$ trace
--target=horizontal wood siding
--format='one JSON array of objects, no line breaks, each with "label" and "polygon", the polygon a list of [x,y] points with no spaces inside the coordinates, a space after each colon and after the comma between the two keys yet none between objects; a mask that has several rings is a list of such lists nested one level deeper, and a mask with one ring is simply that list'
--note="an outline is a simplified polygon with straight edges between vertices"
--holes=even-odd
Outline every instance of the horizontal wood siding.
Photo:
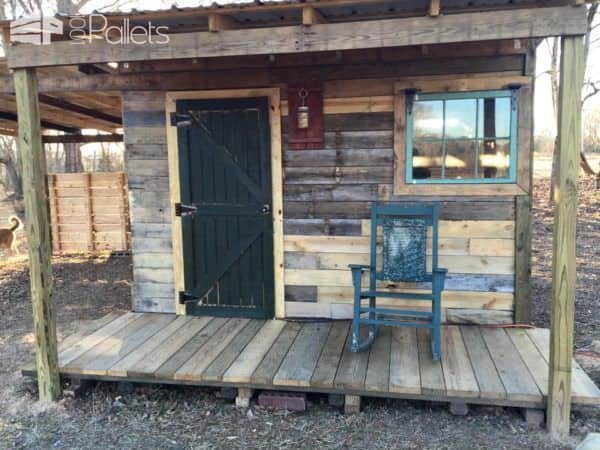
[{"label": "horizontal wood siding", "polygon": [[129,199],[131,215],[131,230],[133,257],[133,309],[138,312],[175,312],[171,224],[165,118],[165,94],[154,92],[128,92],[123,95],[124,140],[126,151],[126,164],[129,177]]},{"label": "horizontal wood siding", "polygon": [[[284,196],[285,294],[287,316],[351,318],[352,284],[348,264],[367,264],[369,259],[370,207],[373,201],[405,200],[422,201],[441,200],[439,264],[450,271],[443,299],[444,308],[479,310],[512,311],[514,295],[515,210],[513,196],[455,197],[410,197],[393,195],[393,112],[377,110],[369,113],[351,111],[362,110],[360,99],[355,99],[349,108],[329,114],[332,102],[325,100],[325,141],[323,150],[289,150],[286,145],[287,117],[283,121],[284,151]],[[420,292],[426,285],[405,285],[382,283],[379,288]],[[394,304],[418,307],[423,303],[393,300]],[[392,300],[381,299],[381,304],[391,304]]]},{"label": "horizontal wood siding", "polygon": [[[440,265],[450,270],[443,300],[444,308],[512,312],[514,295],[515,235],[515,196],[506,194],[462,196],[394,196],[394,86],[405,83],[408,88],[416,83],[439,83],[440,78],[456,74],[460,90],[476,77],[484,85],[483,78],[524,77],[525,55],[514,50],[505,55],[461,57],[453,60],[442,59],[437,55],[408,62],[381,65],[362,62],[288,68],[252,68],[252,77],[232,72],[198,72],[199,88],[235,88],[241,86],[281,86],[282,136],[284,178],[285,292],[287,316],[349,317],[352,293],[348,263],[367,263],[370,207],[373,201],[414,201],[439,200],[441,206]],[[134,297],[136,310],[171,312],[174,308],[168,172],[163,93],[146,91],[125,93],[123,102],[125,135],[129,180],[134,258]],[[325,136],[323,148],[315,150],[290,150],[287,146],[287,100],[286,83],[308,78],[317,69],[324,81],[324,113]],[[381,288],[424,289],[424,285],[394,286],[385,285]]]}]

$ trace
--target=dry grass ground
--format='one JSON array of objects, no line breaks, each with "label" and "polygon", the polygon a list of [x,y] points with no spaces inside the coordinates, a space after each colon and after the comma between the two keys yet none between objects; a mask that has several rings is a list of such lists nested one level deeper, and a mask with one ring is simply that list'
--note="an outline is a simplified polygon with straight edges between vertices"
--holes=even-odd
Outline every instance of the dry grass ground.
[{"label": "dry grass ground", "polygon": [[[140,386],[128,393],[120,393],[111,383],[102,383],[92,387],[80,398],[63,400],[53,405],[41,405],[36,402],[35,384],[19,376],[19,367],[32,359],[31,311],[29,301],[26,259],[19,258],[0,265],[0,448],[358,448],[572,448],[587,432],[600,430],[600,410],[574,411],[571,438],[561,442],[551,441],[544,431],[528,431],[518,411],[513,409],[474,407],[467,417],[454,417],[449,414],[447,406],[422,402],[367,400],[363,412],[355,416],[344,416],[337,410],[326,405],[321,397],[310,397],[311,405],[306,413],[289,413],[266,410],[254,406],[249,410],[236,410],[231,403],[218,397],[217,392],[209,389],[156,386]],[[86,320],[98,318],[110,311],[126,311],[129,307],[131,270],[128,258],[82,257],[56,258],[54,266],[56,281],[56,303],[59,338],[72,333]],[[591,179],[582,183],[579,216],[576,346],[586,358],[595,356],[600,338],[597,308],[600,268],[598,241],[600,222],[599,192],[591,189]],[[536,185],[536,203],[534,213],[534,307],[536,324],[547,326],[549,314],[552,216],[547,203],[547,180],[539,180]],[[600,373],[592,372],[596,382],[600,382]]]}]

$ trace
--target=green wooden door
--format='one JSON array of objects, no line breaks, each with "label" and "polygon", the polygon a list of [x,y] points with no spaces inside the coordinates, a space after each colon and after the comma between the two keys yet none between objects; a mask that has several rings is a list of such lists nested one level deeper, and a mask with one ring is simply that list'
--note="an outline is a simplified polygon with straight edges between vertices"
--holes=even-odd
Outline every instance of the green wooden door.
[{"label": "green wooden door", "polygon": [[[180,301],[185,302],[187,314],[226,316],[272,318],[274,310],[273,230],[271,210],[271,174],[269,112],[267,97],[217,100],[177,100],[178,143],[181,191],[185,293],[180,294]],[[192,214],[185,214],[187,205],[196,211]]]}]

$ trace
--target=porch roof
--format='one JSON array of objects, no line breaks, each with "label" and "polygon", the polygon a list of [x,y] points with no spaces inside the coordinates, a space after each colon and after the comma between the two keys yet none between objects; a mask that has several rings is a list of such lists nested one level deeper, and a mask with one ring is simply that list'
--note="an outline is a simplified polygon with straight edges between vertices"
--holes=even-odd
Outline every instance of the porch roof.
[{"label": "porch roof", "polygon": [[[88,141],[112,141],[119,140],[120,136],[113,135],[122,126],[121,109],[121,97],[119,92],[111,91],[90,91],[86,92],[54,92],[40,93],[39,97],[40,103],[41,125],[45,133],[45,142],[65,142],[70,140],[82,142]],[[45,78],[81,80],[92,74],[108,74],[113,72],[108,65],[98,66],[84,66],[54,67],[40,69],[40,77]],[[17,107],[14,93],[9,90],[0,93],[0,135],[17,135]],[[10,80],[12,76],[8,67],[6,59],[2,58],[0,62],[0,79]],[[108,133],[101,136],[78,136],[82,129],[93,129]],[[48,135],[49,130],[65,133],[70,135]]]},{"label": "porch roof", "polygon": [[[439,0],[413,0],[405,2],[394,2],[378,0],[322,0],[307,2],[280,2],[220,5],[196,8],[173,8],[169,10],[122,13],[103,13],[104,18],[97,16],[78,29],[89,34],[90,39],[84,48],[71,42],[69,16],[61,17],[65,25],[62,36],[49,45],[16,44],[8,47],[8,65],[13,68],[158,60],[251,55],[268,55],[392,47],[505,39],[538,38],[559,35],[584,35],[586,28],[585,6],[565,0],[540,1],[536,0],[450,0],[441,7]],[[122,24],[126,18],[131,27],[137,25],[168,26],[168,38],[166,42],[135,43],[127,41],[116,45],[105,38],[112,31],[105,26]],[[0,24],[7,37],[9,23]]]}]

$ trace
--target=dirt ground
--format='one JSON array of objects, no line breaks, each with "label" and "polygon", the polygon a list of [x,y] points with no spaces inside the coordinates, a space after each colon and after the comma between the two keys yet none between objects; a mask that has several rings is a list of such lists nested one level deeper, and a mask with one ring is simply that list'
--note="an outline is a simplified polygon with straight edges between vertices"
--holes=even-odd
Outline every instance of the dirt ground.
[{"label": "dirt ground", "polygon": [[[344,416],[319,396],[310,397],[310,407],[307,413],[291,413],[268,410],[253,406],[248,410],[237,410],[215,390],[187,387],[135,386],[131,392],[120,392],[113,383],[101,383],[90,387],[82,397],[65,399],[53,405],[42,405],[36,402],[36,384],[20,376],[19,367],[32,359],[31,309],[29,299],[28,276],[25,257],[7,261],[0,259],[0,448],[384,448],[475,448],[522,449],[572,448],[589,432],[600,431],[600,409],[574,410],[572,418],[572,436],[564,441],[551,441],[543,430],[529,431],[517,409],[472,407],[469,415],[464,417],[451,416],[446,405],[421,402],[366,400],[363,413],[353,416]],[[131,270],[129,258],[73,256],[54,259],[54,272],[56,283],[55,298],[60,339],[73,332],[88,320],[98,318],[111,311],[129,310]],[[577,252],[579,269],[576,306],[576,345],[578,356],[596,382],[600,383],[600,372],[593,363],[600,352],[599,316],[597,306],[600,271],[600,250],[597,242],[600,231],[600,192],[592,190],[593,180],[584,180],[581,185]],[[549,316],[552,214],[547,204],[548,182],[542,179],[536,181],[534,219],[534,321],[536,325],[548,326]]]}]

